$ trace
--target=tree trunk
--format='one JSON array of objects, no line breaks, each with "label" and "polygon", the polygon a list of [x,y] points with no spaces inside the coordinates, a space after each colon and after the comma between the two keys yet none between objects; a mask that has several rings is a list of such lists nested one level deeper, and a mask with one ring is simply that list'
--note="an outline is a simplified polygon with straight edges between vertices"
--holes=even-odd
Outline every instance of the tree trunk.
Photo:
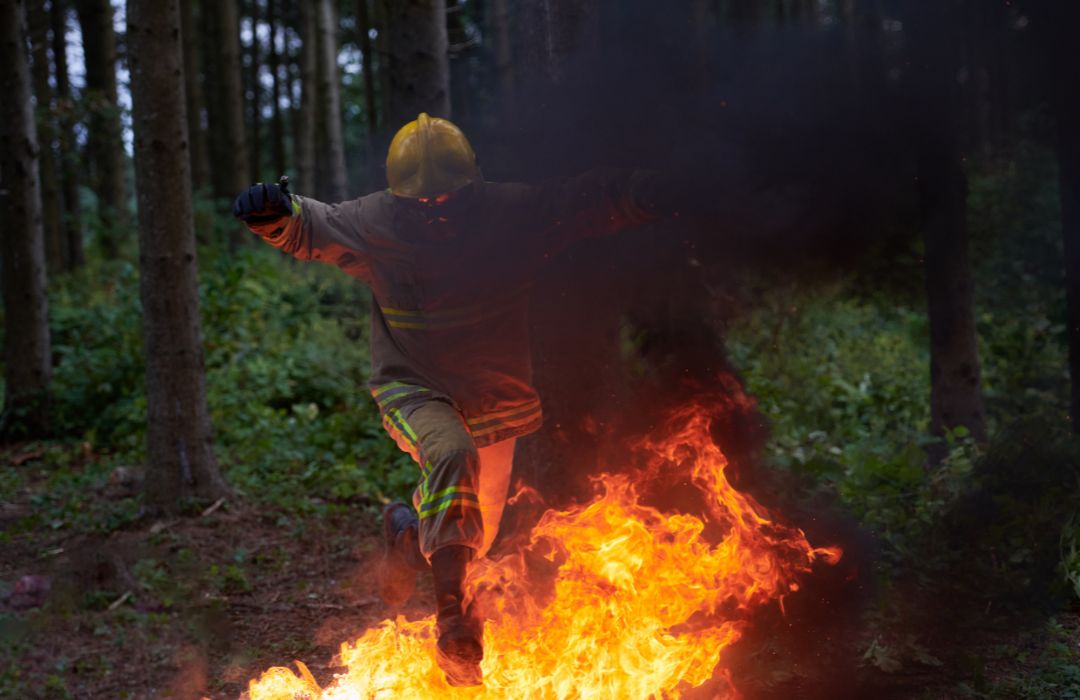
[{"label": "tree trunk", "polygon": [[206,133],[208,161],[216,166],[210,169],[211,194],[216,200],[236,196],[234,179],[224,165],[231,162],[224,132],[224,114],[222,106],[224,91],[223,84],[224,80],[222,58],[219,48],[221,41],[218,12],[204,3],[199,8],[198,18],[201,34],[199,43],[204,79],[204,90],[207,125]]},{"label": "tree trunk", "polygon": [[389,105],[391,89],[391,78],[389,66],[390,60],[389,28],[390,14],[389,6],[392,0],[373,0],[374,6],[374,24],[377,30],[375,52],[378,59],[378,92],[380,96],[381,118],[380,146],[388,145],[392,130],[400,128],[401,124],[394,119],[389,112]]},{"label": "tree trunk", "polygon": [[406,122],[415,119],[420,112],[427,112],[433,116],[450,117],[449,63],[445,0],[396,0],[387,6],[389,91],[388,110],[392,127],[397,128]]},{"label": "tree trunk", "polygon": [[206,190],[209,186],[209,166],[206,137],[203,128],[203,110],[204,100],[198,54],[198,42],[194,12],[195,0],[180,0],[180,7],[183,38],[183,50],[187,119],[190,148],[190,158],[193,190],[198,191]]},{"label": "tree trunk", "polygon": [[50,7],[56,86],[56,104],[58,113],[60,168],[62,179],[63,207],[64,215],[62,221],[64,229],[65,255],[69,269],[75,269],[85,265],[85,258],[78,179],[79,172],[77,143],[74,132],[75,116],[76,111],[72,100],[67,62],[66,20],[67,16],[65,0],[53,0]]},{"label": "tree trunk", "polygon": [[[213,129],[219,129],[222,137],[221,151],[215,154],[214,163],[222,169],[224,175],[222,191],[218,192],[218,196],[231,199],[250,184],[246,137],[244,123],[244,96],[243,92],[237,2],[212,2],[208,7],[215,14],[216,43],[210,47],[212,52],[215,45],[220,55],[220,75],[217,110],[220,114],[220,123]],[[238,229],[234,242],[247,241],[248,237]]]},{"label": "tree trunk", "polygon": [[333,202],[344,201],[348,196],[340,90],[340,75],[337,64],[338,43],[336,13],[330,0],[319,0],[317,10],[317,25],[319,54],[317,58],[318,68],[319,91],[324,97],[317,112],[321,118],[325,146],[319,160],[325,164],[326,200]]},{"label": "tree trunk", "polygon": [[[969,258],[966,210],[967,184],[956,121],[963,104],[955,78],[963,54],[955,43],[955,31],[960,22],[959,7],[943,2],[904,23],[910,27],[910,58],[915,65],[908,75],[907,106],[912,118],[925,251],[924,263],[930,332],[931,432],[939,436],[954,428],[964,427],[980,442],[987,436],[981,392],[981,377],[975,324],[974,287]],[[944,456],[940,445],[930,450],[931,463]]]},{"label": "tree trunk", "polygon": [[[139,217],[140,285],[143,314],[148,410],[146,504],[153,510],[175,512],[185,497],[219,498],[228,492],[219,473],[212,446],[211,426],[206,398],[202,341],[198,302],[197,267],[191,198],[179,8],[177,0],[128,0],[128,22],[135,159]],[[160,173],[172,173],[176,177],[162,178]]]},{"label": "tree trunk", "polygon": [[[553,79],[553,66],[557,64],[557,59],[552,53],[552,24],[550,4],[541,0],[525,0],[515,5],[514,16],[515,20],[512,24],[513,54],[516,88],[523,95],[527,95],[530,91],[547,88]],[[514,104],[515,114],[517,109],[529,110],[527,104]]]},{"label": "tree trunk", "polygon": [[1062,232],[1064,243],[1066,286],[1066,316],[1069,347],[1069,366],[1071,382],[1070,414],[1074,432],[1080,434],[1080,137],[1076,131],[1080,121],[1080,96],[1077,91],[1080,72],[1075,59],[1074,23],[1080,19],[1080,8],[1071,3],[1056,8],[1061,14],[1053,23],[1053,63],[1050,68],[1056,76],[1053,85],[1057,127],[1057,144]]},{"label": "tree trunk", "polygon": [[284,129],[281,108],[281,91],[280,64],[278,47],[279,29],[279,20],[276,9],[277,0],[268,0],[267,11],[267,21],[269,25],[270,37],[268,56],[268,63],[271,76],[271,90],[272,108],[271,131],[273,166],[275,175],[280,175],[286,172],[286,163],[284,137]]},{"label": "tree trunk", "polygon": [[366,157],[368,178],[367,189],[373,190],[378,188],[381,179],[379,175],[379,164],[381,154],[376,152],[376,147],[379,124],[377,108],[375,78],[376,62],[369,33],[372,27],[368,4],[369,0],[357,0],[357,28],[358,42],[363,58],[363,68],[365,111],[367,119]]},{"label": "tree trunk", "polygon": [[0,215],[4,223],[4,232],[0,239],[0,258],[5,315],[5,381],[3,414],[0,418],[0,435],[5,439],[41,436],[48,430],[48,392],[51,375],[51,358],[42,217],[37,162],[38,151],[31,101],[30,75],[26,57],[25,9],[22,0],[0,0],[0,59],[5,67],[3,74],[4,99],[0,101]]},{"label": "tree trunk", "polygon": [[446,18],[448,42],[448,55],[450,98],[450,109],[459,124],[467,124],[470,120],[471,102],[476,91],[473,85],[470,56],[474,42],[469,36],[465,13],[465,6],[461,0],[447,0],[447,14]]},{"label": "tree trunk", "polygon": [[512,114],[515,97],[515,79],[512,49],[509,0],[492,0],[491,16],[494,39],[494,55],[496,78],[499,94],[501,109],[504,115]]},{"label": "tree trunk", "polygon": [[39,148],[39,166],[46,260],[49,274],[54,274],[68,268],[63,232],[61,225],[60,189],[54,145],[56,130],[54,122],[55,112],[50,84],[49,45],[48,36],[50,20],[43,2],[32,2],[28,12],[28,21],[31,44],[32,74],[37,107],[36,123]]},{"label": "tree trunk", "polygon": [[259,5],[258,0],[250,0],[251,39],[248,48],[248,88],[250,92],[248,98],[249,128],[248,132],[250,139],[249,155],[250,161],[250,182],[264,181],[261,164],[262,146],[262,135],[261,131],[262,121],[261,101],[262,93],[260,80],[261,68],[260,41],[258,36],[259,16]]},{"label": "tree trunk", "polygon": [[85,102],[89,112],[87,127],[89,156],[94,169],[94,189],[98,196],[99,212],[103,225],[102,246],[104,254],[111,259],[119,254],[120,244],[129,221],[126,176],[126,160],[123,146],[116,72],[117,53],[113,21],[113,9],[109,0],[76,0],[75,4],[82,30],[86,78]]},{"label": "tree trunk", "polygon": [[954,135],[925,135],[919,158],[920,199],[924,217],[925,268],[931,351],[931,431],[937,436],[959,426],[966,427],[977,440],[985,440],[986,432],[981,392],[980,369],[976,338],[973,282],[969,259],[966,208],[967,185],[961,158]]},{"label": "tree trunk", "polygon": [[308,2],[302,2],[299,9],[300,15],[300,25],[299,32],[301,41],[300,72],[301,99],[297,121],[296,164],[298,184],[297,192],[315,192],[315,123],[317,107],[316,102],[316,33],[315,8]]}]

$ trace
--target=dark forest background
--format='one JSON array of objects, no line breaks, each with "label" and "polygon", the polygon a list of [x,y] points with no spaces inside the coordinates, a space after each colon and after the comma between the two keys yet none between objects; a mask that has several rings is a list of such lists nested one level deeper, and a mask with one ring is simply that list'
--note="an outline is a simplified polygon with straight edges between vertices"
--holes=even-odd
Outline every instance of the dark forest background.
[{"label": "dark forest background", "polygon": [[[841,543],[849,554],[787,605],[787,616],[765,614],[732,656],[735,680],[752,697],[1080,698],[1080,461],[1075,437],[1080,396],[1080,68],[1078,4],[1065,0],[355,0],[127,0],[0,0],[4,72],[0,150],[4,368],[0,500],[0,697],[234,697],[264,667],[303,656],[320,678],[330,677],[336,645],[384,616],[367,580],[380,504],[409,494],[415,468],[383,434],[367,391],[369,294],[331,268],[293,264],[230,218],[232,198],[251,183],[289,176],[292,192],[336,202],[385,187],[383,160],[391,135],[421,111],[451,118],[470,136],[487,179],[535,181],[607,166],[655,169],[681,194],[679,217],[575,247],[548,266],[533,296],[534,363],[547,418],[544,430],[519,445],[515,475],[557,505],[585,497],[597,468],[619,469],[627,441],[699,391],[749,392],[757,407],[716,416],[715,432],[739,484],[807,531],[814,544]],[[508,535],[526,531],[532,510],[508,513]]]}]

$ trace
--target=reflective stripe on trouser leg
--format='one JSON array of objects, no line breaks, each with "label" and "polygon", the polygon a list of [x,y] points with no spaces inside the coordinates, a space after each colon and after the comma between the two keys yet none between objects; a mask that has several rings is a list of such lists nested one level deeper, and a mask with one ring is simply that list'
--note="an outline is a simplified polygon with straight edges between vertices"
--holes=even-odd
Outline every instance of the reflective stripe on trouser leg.
[{"label": "reflective stripe on trouser leg", "polygon": [[483,523],[483,543],[476,556],[481,557],[486,555],[498,533],[500,523],[507,497],[513,462],[515,439],[511,439],[479,449],[479,500]]},{"label": "reflective stripe on trouser leg", "polygon": [[450,545],[463,545],[479,551],[483,543],[483,525],[478,488],[479,459],[476,448],[461,416],[452,405],[437,400],[425,403],[411,412],[406,420],[400,414],[392,417],[391,424],[404,423],[397,432],[408,437],[415,436],[417,448],[414,456],[421,468],[421,480],[412,498],[420,519],[419,530],[420,549],[426,558],[438,549]]}]

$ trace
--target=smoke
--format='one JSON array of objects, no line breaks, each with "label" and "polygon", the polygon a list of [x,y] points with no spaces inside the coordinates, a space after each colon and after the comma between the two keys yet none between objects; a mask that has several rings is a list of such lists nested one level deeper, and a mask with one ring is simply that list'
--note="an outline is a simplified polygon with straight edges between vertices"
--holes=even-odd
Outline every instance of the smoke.
[{"label": "smoke", "polygon": [[[549,15],[546,45],[563,47],[555,69],[526,69],[515,100],[497,120],[468,124],[488,179],[533,181],[609,165],[656,169],[699,204],[679,216],[609,238],[579,243],[546,268],[534,291],[532,320],[536,382],[547,418],[541,432],[519,442],[515,474],[533,489],[506,513],[502,542],[521,537],[541,509],[588,498],[591,474],[629,464],[628,443],[658,425],[669,410],[703,393],[741,397],[744,387],[725,350],[725,325],[742,310],[732,289],[751,274],[809,284],[846,273],[872,256],[880,263],[908,246],[917,231],[911,122],[925,86],[905,80],[898,26],[879,16],[861,16],[815,26],[763,22],[703,23],[669,3],[619,2],[617,10],[597,2],[570,29]],[[769,667],[753,655],[772,643],[823,675],[800,689],[800,697],[844,697],[857,692],[853,665],[859,654],[860,615],[875,593],[876,544],[829,502],[805,502],[793,477],[763,468],[760,453],[768,434],[767,421],[752,404],[733,401],[712,416],[714,438],[731,462],[733,483],[805,530],[814,545],[840,544],[848,552],[841,566],[811,578],[802,596],[792,596],[787,616],[765,613],[733,663],[737,675],[751,676]],[[693,493],[674,484],[654,498],[664,509],[696,510]],[[922,127],[948,128],[946,109],[922,116]],[[768,680],[749,683],[767,697]]]}]

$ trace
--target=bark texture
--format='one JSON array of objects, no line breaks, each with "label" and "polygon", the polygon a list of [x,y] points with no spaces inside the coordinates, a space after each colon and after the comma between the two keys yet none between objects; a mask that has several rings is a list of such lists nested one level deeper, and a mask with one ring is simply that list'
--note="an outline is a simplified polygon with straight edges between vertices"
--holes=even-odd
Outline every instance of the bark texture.
[{"label": "bark texture", "polygon": [[509,0],[491,0],[491,10],[492,26],[494,34],[494,54],[495,68],[501,103],[504,112],[508,112],[515,99],[515,78],[513,60],[510,18]]},{"label": "bark texture", "polygon": [[[958,53],[953,41],[963,7],[942,3],[904,23],[911,28],[911,52],[914,66],[908,79],[907,108],[912,115],[913,143],[916,155],[925,252],[926,291],[930,329],[931,429],[937,436],[962,425],[980,442],[987,437],[981,389],[981,375],[975,324],[974,287],[969,256],[969,237],[966,212],[967,184],[956,121],[963,104],[956,81]],[[929,452],[932,463],[944,455],[937,446]]]},{"label": "bark texture", "polygon": [[1071,380],[1070,409],[1073,431],[1080,434],[1080,136],[1077,129],[1080,124],[1080,96],[1077,89],[1080,79],[1080,67],[1075,60],[1075,38],[1072,32],[1080,15],[1080,8],[1070,3],[1069,7],[1058,7],[1053,39],[1055,68],[1057,79],[1054,87],[1057,128],[1057,142],[1062,231],[1064,246],[1066,278],[1066,309],[1069,349],[1069,367]]},{"label": "bark texture", "polygon": [[380,183],[378,163],[381,155],[376,153],[376,144],[378,139],[379,121],[375,75],[377,62],[374,57],[372,44],[369,32],[372,28],[371,14],[368,0],[356,0],[358,42],[363,58],[363,70],[365,109],[367,127],[366,142],[367,160],[368,190],[379,189]]},{"label": "bark texture", "polygon": [[85,265],[85,257],[79,191],[79,163],[77,143],[74,131],[76,116],[71,93],[67,60],[67,8],[65,0],[53,0],[50,9],[56,87],[55,94],[58,117],[59,155],[63,200],[63,214],[62,221],[65,243],[65,257],[69,269],[75,269]]},{"label": "bark texture", "polygon": [[271,97],[272,103],[271,132],[273,165],[276,175],[284,174],[286,170],[286,164],[284,134],[284,128],[281,107],[281,97],[280,60],[278,47],[279,31],[279,20],[276,0],[268,0],[267,11],[267,22],[269,26],[270,38],[270,43],[268,47],[268,65],[271,76]]},{"label": "bark texture", "polygon": [[388,108],[390,127],[394,129],[415,118],[421,112],[426,112],[433,116],[450,117],[450,104],[448,42],[445,0],[397,0],[387,5],[389,99]]},{"label": "bark texture", "polygon": [[60,183],[54,146],[56,131],[54,122],[53,93],[50,80],[49,41],[49,16],[43,2],[33,2],[28,9],[28,22],[31,46],[33,88],[37,107],[36,122],[39,147],[39,166],[46,259],[49,273],[56,273],[67,268],[65,244],[61,223],[62,217]]},{"label": "bark texture", "polygon": [[248,153],[250,161],[249,172],[249,181],[254,182],[263,180],[261,164],[263,144],[262,139],[262,95],[260,79],[262,61],[258,33],[260,18],[258,0],[250,0],[248,4],[251,32],[251,38],[248,46],[247,67],[247,92],[248,134],[249,144]]},{"label": "bark texture", "polygon": [[[219,175],[215,186],[216,196],[231,199],[250,184],[244,117],[244,100],[240,48],[238,8],[236,2],[213,2],[203,9],[212,14],[214,43],[209,47],[209,52],[218,54],[218,62],[214,96],[215,108],[212,112],[217,123],[211,125],[211,129],[220,133],[213,160],[215,165],[214,172]],[[237,226],[234,243],[247,242],[248,238]]]},{"label": "bark texture", "polygon": [[981,390],[981,375],[975,328],[974,287],[970,265],[966,207],[967,187],[960,154],[953,139],[946,135],[935,136],[924,133],[920,156],[920,196],[924,217],[925,266],[928,313],[930,323],[931,429],[936,436],[961,425],[979,440],[985,440],[986,432]]},{"label": "bark texture", "polygon": [[299,33],[301,41],[301,48],[299,60],[301,98],[297,118],[296,165],[298,182],[296,186],[296,192],[315,192],[315,154],[316,98],[316,56],[317,58],[315,8],[311,3],[305,2],[299,5]]},{"label": "bark texture", "polygon": [[318,56],[318,91],[323,98],[317,112],[321,120],[324,148],[318,161],[325,170],[323,179],[325,183],[325,201],[336,202],[345,200],[348,196],[348,191],[345,158],[340,87],[340,76],[337,64],[338,42],[336,27],[336,13],[331,0],[319,0],[317,8]]},{"label": "bark texture", "polygon": [[217,498],[227,493],[214,456],[207,403],[197,283],[197,268],[190,184],[180,20],[178,0],[128,0],[128,39],[130,48],[135,162],[138,197],[140,265],[148,410],[146,502],[151,509],[175,511],[184,497]]},{"label": "bark texture", "polygon": [[204,190],[209,187],[209,166],[206,136],[203,127],[204,99],[198,50],[198,38],[196,30],[194,0],[181,0],[180,4],[186,101],[187,119],[190,148],[191,177],[194,190]]},{"label": "bark texture", "polygon": [[236,196],[237,192],[231,192],[230,179],[223,166],[226,157],[225,152],[228,147],[223,127],[222,97],[223,93],[223,76],[221,52],[217,48],[220,44],[220,32],[217,13],[214,9],[206,6],[200,6],[196,19],[199,23],[200,31],[199,49],[203,72],[205,79],[203,83],[207,125],[206,135],[207,143],[208,161],[215,165],[210,171],[210,184],[212,196],[219,199]]},{"label": "bark texture", "polygon": [[0,218],[5,223],[0,245],[5,327],[5,382],[3,415],[0,419],[0,438],[22,438],[43,435],[48,429],[48,389],[51,377],[51,358],[42,217],[38,173],[38,149],[31,103],[30,73],[26,58],[25,8],[22,0],[0,0],[0,59],[5,67],[2,80],[5,99],[0,101]]},{"label": "bark texture", "polygon": [[118,253],[124,230],[129,222],[126,162],[122,138],[116,71],[117,54],[115,33],[113,27],[113,8],[108,0],[76,0],[76,7],[82,31],[86,77],[86,90],[84,98],[89,114],[87,126],[89,155],[94,169],[93,187],[99,199],[99,212],[103,225],[102,248],[106,256],[115,257]]}]

